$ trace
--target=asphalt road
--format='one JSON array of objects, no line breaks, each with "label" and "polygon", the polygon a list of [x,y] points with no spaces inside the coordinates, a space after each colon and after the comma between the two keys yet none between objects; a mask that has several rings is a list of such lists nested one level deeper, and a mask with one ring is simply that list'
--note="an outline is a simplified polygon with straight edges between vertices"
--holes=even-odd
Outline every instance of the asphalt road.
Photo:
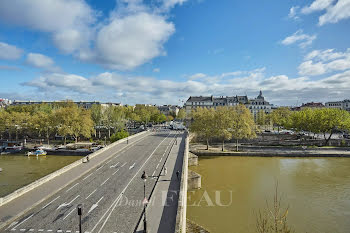
[{"label": "asphalt road", "polygon": [[8,226],[4,228],[2,232],[64,232],[68,233],[79,232],[79,219],[77,211],[77,205],[81,204],[83,209],[82,220],[82,232],[132,232],[136,226],[143,210],[142,200],[144,199],[143,182],[141,175],[144,170],[150,176],[146,182],[146,196],[150,194],[156,182],[156,176],[160,174],[163,163],[171,147],[174,142],[174,138],[183,136],[175,132],[169,131],[164,131],[160,132],[156,132],[127,147],[122,151],[114,155],[102,164],[37,206],[32,209],[26,214]]}]

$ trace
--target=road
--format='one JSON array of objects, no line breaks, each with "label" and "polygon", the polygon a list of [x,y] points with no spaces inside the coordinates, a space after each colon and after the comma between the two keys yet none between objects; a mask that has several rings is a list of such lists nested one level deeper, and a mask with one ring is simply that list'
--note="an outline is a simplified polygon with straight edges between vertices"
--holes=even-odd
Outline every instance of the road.
[{"label": "road", "polygon": [[156,183],[157,176],[161,174],[161,170],[166,159],[174,143],[174,138],[182,138],[182,133],[167,131],[153,133],[128,146],[123,150],[110,158],[48,199],[32,209],[23,216],[4,228],[2,232],[64,232],[68,233],[79,232],[79,219],[77,213],[77,205],[82,204],[83,213],[82,218],[82,224],[83,232],[133,232],[141,216],[143,207],[142,202],[144,198],[142,174],[143,170],[150,176],[146,182],[146,194],[148,197]]}]

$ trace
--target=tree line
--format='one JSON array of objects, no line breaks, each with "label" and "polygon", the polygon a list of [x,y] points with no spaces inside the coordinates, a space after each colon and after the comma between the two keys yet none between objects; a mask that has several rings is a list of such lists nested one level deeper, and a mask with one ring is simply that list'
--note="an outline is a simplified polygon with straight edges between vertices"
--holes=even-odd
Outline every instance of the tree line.
[{"label": "tree line", "polygon": [[[73,137],[77,142],[80,137],[88,139],[94,137],[96,138],[100,136],[101,130],[108,130],[108,139],[114,134],[125,130],[127,124],[131,124],[136,122],[141,124],[158,123],[167,121],[172,116],[166,116],[159,111],[155,106],[146,106],[142,105],[130,106],[110,106],[106,107],[95,104],[89,109],[80,108],[74,103],[70,101],[48,104],[40,104],[26,105],[10,106],[4,109],[0,109],[0,130],[1,138],[7,137],[10,140],[14,138],[18,140],[19,134],[40,138],[45,137],[49,144],[50,137],[57,134],[63,137],[65,144],[67,137]],[[124,135],[123,133],[119,133],[116,138],[120,135]]]},{"label": "tree line", "polygon": [[299,111],[292,111],[288,108],[282,107],[275,110],[269,115],[264,115],[262,112],[257,118],[257,123],[260,125],[272,125],[278,128],[278,132],[282,126],[285,129],[289,129],[298,132],[304,132],[316,134],[322,134],[324,137],[325,145],[327,145],[332,136],[335,132],[344,131],[350,131],[350,113],[344,110],[337,109],[333,108],[306,108]]},{"label": "tree line", "polygon": [[211,108],[198,108],[192,112],[192,116],[191,116],[193,120],[190,127],[190,130],[195,133],[199,136],[205,139],[207,146],[207,151],[209,148],[209,141],[214,138],[221,140],[222,144],[222,151],[224,151],[224,144],[226,140],[235,139],[236,141],[236,149],[238,152],[238,140],[244,139],[248,139],[256,137],[254,120],[249,110],[243,105],[236,105],[238,106],[226,107],[219,107],[215,109]]}]

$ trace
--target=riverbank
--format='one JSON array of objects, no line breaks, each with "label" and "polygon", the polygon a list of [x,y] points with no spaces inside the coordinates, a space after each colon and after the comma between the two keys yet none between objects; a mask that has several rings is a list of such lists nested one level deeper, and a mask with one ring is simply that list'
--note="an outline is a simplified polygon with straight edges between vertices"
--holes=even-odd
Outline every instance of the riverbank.
[{"label": "riverbank", "polygon": [[240,147],[238,152],[234,150],[235,146],[229,144],[224,147],[228,150],[221,151],[221,145],[217,144],[213,145],[206,151],[206,145],[200,144],[190,144],[190,152],[198,156],[241,156],[264,157],[350,157],[350,149],[346,147],[342,148],[338,147],[337,148],[329,147],[321,148],[293,147],[263,147],[265,146]]}]

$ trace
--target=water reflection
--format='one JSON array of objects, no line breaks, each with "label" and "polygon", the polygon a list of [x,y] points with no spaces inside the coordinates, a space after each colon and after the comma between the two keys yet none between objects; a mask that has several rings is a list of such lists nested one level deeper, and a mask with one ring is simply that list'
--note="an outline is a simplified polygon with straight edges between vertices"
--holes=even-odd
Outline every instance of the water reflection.
[{"label": "water reflection", "polygon": [[227,207],[200,205],[202,206],[188,206],[188,218],[206,227],[214,233],[235,232],[241,233],[248,232],[255,232],[255,215],[258,210],[265,207],[267,201],[272,202],[275,183],[278,181],[283,203],[290,206],[289,221],[297,232],[350,232],[350,185],[350,158],[275,158],[241,157],[212,157],[200,159],[200,166],[191,168],[202,175],[202,189],[194,192],[189,192],[189,203],[200,200],[206,191],[210,198],[215,200],[215,191],[222,190],[222,202],[227,203],[232,194],[232,204]]}]

